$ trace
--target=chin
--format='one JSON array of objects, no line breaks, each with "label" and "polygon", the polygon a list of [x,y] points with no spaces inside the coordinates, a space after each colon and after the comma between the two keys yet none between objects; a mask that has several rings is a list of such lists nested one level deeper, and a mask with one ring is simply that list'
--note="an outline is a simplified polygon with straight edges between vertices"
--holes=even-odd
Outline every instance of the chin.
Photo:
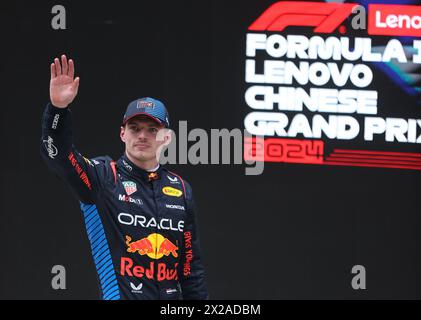
[{"label": "chin", "polygon": [[148,161],[154,159],[155,159],[155,155],[150,153],[151,152],[136,151],[132,153],[131,152],[131,156],[135,158],[136,160],[144,162],[144,161]]}]

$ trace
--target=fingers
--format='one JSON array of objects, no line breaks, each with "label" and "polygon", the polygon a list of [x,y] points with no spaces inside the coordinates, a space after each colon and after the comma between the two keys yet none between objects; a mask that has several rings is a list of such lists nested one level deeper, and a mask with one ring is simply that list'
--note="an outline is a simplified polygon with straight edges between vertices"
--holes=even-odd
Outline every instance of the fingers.
[{"label": "fingers", "polygon": [[65,55],[62,55],[61,57],[62,69],[62,73],[63,75],[67,75],[68,73],[68,66],[67,59]]},{"label": "fingers", "polygon": [[56,76],[56,72],[55,65],[53,62],[50,66],[51,75],[51,79],[55,78]]},{"label": "fingers", "polygon": [[62,74],[61,70],[61,66],[58,58],[55,58],[54,60],[56,71],[56,75],[59,76]]},{"label": "fingers", "polygon": [[65,56],[64,53],[61,57],[61,64],[59,58],[55,58],[53,63],[51,65],[51,77],[52,79],[58,76],[65,75],[67,75],[73,79],[74,75],[74,61],[71,59],[67,60],[66,54]]},{"label": "fingers", "polygon": [[74,63],[72,59],[69,59],[69,68],[68,72],[69,78],[70,76],[73,80],[74,74]]}]

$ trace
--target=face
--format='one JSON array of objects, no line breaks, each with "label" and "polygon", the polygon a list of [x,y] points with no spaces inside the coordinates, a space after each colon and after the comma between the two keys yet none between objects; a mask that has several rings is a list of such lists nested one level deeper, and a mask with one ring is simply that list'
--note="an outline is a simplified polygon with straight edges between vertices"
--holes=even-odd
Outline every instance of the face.
[{"label": "face", "polygon": [[126,151],[128,155],[137,160],[143,162],[154,160],[159,158],[158,152],[160,152],[162,146],[169,143],[169,135],[165,134],[162,139],[162,130],[166,130],[164,126],[152,120],[146,116],[141,115],[130,120],[121,129],[120,135],[121,139],[126,145]]}]

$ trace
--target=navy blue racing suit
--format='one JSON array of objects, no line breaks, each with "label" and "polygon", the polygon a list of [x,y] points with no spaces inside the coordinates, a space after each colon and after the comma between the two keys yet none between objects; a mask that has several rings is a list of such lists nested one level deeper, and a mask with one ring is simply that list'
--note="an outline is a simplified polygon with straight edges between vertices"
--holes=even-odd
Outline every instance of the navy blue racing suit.
[{"label": "navy blue racing suit", "polygon": [[137,167],[124,155],[116,162],[107,156],[88,159],[82,156],[75,148],[72,141],[71,111],[67,108],[59,109],[48,103],[43,115],[42,130],[41,153],[49,168],[68,184],[79,199],[98,277],[101,298],[106,300],[129,299],[209,299],[201,257],[194,201],[190,185],[178,175],[160,166],[156,172],[148,172]]}]

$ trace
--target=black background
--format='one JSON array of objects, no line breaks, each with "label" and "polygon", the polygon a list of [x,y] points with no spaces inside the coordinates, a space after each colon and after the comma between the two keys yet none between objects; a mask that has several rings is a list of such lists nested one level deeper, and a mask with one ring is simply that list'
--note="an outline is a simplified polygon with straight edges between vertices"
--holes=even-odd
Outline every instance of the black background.
[{"label": "black background", "polygon": [[[188,120],[188,128],[242,128],[244,116],[249,111],[244,101],[245,37],[249,24],[274,1],[199,1],[73,1],[69,3],[22,1],[0,6],[1,55],[1,134],[2,138],[0,212],[0,299],[97,299],[97,287],[95,271],[78,204],[67,187],[50,173],[39,155],[40,125],[42,111],[48,101],[49,65],[53,58],[64,53],[75,60],[76,73],[81,79],[79,93],[72,107],[76,146],[87,158],[106,154],[116,159],[124,150],[118,135],[120,122],[128,102],[140,96],[153,96],[166,102],[174,125],[180,120]],[[409,170],[337,167],[306,165],[267,164],[262,176],[245,176],[242,165],[177,165],[171,167],[192,183],[198,208],[202,247],[211,299],[228,299],[421,298],[421,263],[418,172]],[[51,289],[51,267],[57,264],[65,266],[67,271],[67,291]],[[353,291],[351,268],[359,263],[367,268],[367,290]],[[67,30],[53,30],[51,8],[56,4],[63,4],[67,11]],[[383,98],[391,106],[402,103],[402,93],[382,78]],[[411,145],[412,151],[417,152],[419,146]]]}]

